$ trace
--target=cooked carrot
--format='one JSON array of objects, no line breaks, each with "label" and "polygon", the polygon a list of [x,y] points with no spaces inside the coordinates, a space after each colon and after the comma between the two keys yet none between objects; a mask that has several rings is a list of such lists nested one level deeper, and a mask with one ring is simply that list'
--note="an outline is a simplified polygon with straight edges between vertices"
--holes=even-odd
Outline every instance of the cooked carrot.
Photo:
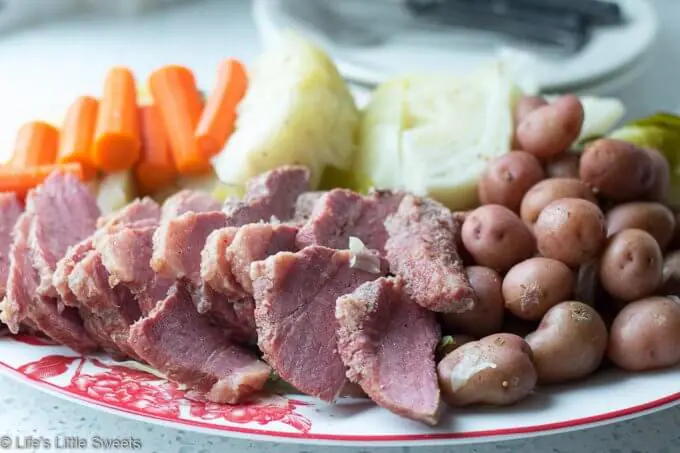
[{"label": "cooked carrot", "polygon": [[18,131],[11,160],[8,165],[14,168],[22,168],[40,165],[45,165],[54,164],[59,144],[59,131],[53,126],[44,122],[38,121],[25,123]]},{"label": "cooked carrot", "polygon": [[173,65],[164,67],[153,72],[149,79],[149,87],[153,98],[158,107],[168,135],[168,140],[176,168],[180,174],[199,174],[210,170],[210,163],[208,158],[200,153],[194,133],[202,111],[203,103],[193,75],[187,68]]},{"label": "cooked carrot", "polygon": [[170,150],[164,125],[158,109],[155,104],[140,106],[139,111],[142,145],[140,159],[133,170],[139,190],[147,195],[165,187],[174,181],[177,174]]},{"label": "cooked carrot", "polygon": [[96,175],[92,149],[99,105],[98,99],[88,96],[79,96],[68,109],[61,131],[61,139],[56,162],[61,164],[70,163],[80,163],[87,181],[91,179]]},{"label": "cooked carrot", "polygon": [[79,179],[84,180],[84,177],[81,165],[77,163],[71,163],[67,164],[59,164],[45,165],[21,168],[7,168],[9,167],[0,168],[0,192],[14,192],[21,198],[25,197],[29,190],[34,188],[40,184],[54,171],[59,171],[76,175]]},{"label": "cooked carrot", "polygon": [[247,74],[244,67],[238,60],[228,59],[221,63],[218,72],[217,86],[207,99],[205,107],[195,133],[199,149],[205,157],[211,157],[220,152],[229,137],[233,131],[236,117],[237,106],[245,95],[247,87]]},{"label": "cooked carrot", "polygon": [[107,75],[97,117],[93,153],[93,159],[96,167],[106,172],[116,172],[131,168],[139,158],[140,152],[140,141],[137,108],[137,97],[135,81],[133,75],[127,68],[112,68]]}]

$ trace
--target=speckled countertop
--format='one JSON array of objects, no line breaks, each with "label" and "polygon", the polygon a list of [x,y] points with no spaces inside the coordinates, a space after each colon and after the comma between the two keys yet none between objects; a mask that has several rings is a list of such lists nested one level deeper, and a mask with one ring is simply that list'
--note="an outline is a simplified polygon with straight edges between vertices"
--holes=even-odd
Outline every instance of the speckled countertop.
[{"label": "speckled countertop", "polygon": [[[237,453],[274,451],[286,453],[368,453],[371,449],[332,447],[317,447],[310,445],[280,444],[244,441],[187,432],[138,422],[70,403],[4,377],[0,377],[0,386],[3,395],[0,399],[0,436],[8,435],[12,437],[41,436],[51,439],[57,436],[74,436],[90,439],[94,436],[109,438],[136,438],[143,448],[135,451],[166,453],[203,453],[214,452]],[[680,406],[641,418],[607,426],[570,433],[492,444],[471,445],[456,447],[455,453],[573,453],[671,453],[680,451]],[[376,451],[388,453],[419,451],[430,453],[451,451],[451,447],[405,448],[383,448]],[[84,449],[77,452],[103,451],[92,449]]]},{"label": "speckled countertop", "polygon": [[[162,64],[177,60],[195,69],[199,84],[209,87],[216,62],[226,54],[249,61],[259,48],[255,31],[248,16],[248,0],[213,0],[198,8],[191,5],[173,18],[167,14],[155,18],[150,16],[128,25],[130,31],[124,32],[100,23],[65,23],[0,38],[0,123],[5,131],[15,130],[21,122],[41,116],[50,118],[77,95],[97,90],[107,68],[114,64],[127,64],[143,74]],[[250,452],[270,451],[318,453],[372,451],[365,449],[350,449],[248,442],[185,432],[129,420],[71,403],[0,376],[0,435],[53,437],[57,435],[115,438],[135,438],[142,444],[141,451],[165,453]],[[577,453],[661,453],[680,452],[680,406],[638,419],[592,429],[526,440],[456,447],[456,453],[522,452]],[[627,105],[631,116],[639,116],[663,109],[673,109],[680,105],[680,59],[678,55],[680,4],[679,0],[654,0],[660,10],[661,32],[657,46],[650,52],[651,64],[647,73],[637,82],[619,94]],[[451,448],[421,448],[381,449],[386,452],[399,451],[440,452]],[[0,158],[8,140],[13,140],[12,134],[0,134]],[[97,31],[97,40],[91,40],[93,29]],[[163,43],[153,47],[151,41]]]}]

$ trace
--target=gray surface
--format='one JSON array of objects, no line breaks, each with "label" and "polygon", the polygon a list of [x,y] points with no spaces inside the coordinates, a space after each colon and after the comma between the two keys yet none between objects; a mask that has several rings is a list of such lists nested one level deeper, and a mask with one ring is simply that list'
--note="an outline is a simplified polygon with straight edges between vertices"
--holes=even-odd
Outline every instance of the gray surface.
[{"label": "gray surface", "polygon": [[[145,452],[177,453],[222,451],[234,453],[268,451],[323,453],[346,451],[372,451],[364,449],[318,448],[310,446],[280,445],[246,442],[189,433],[128,420],[75,405],[0,376],[2,392],[0,399],[0,435],[52,437],[59,434],[89,438],[95,435],[106,437],[135,437],[141,441]],[[583,431],[519,441],[455,448],[458,453],[523,452],[631,453],[636,452],[660,453],[680,451],[680,408],[674,408],[631,421]],[[99,50],[91,47],[71,47],[79,50],[69,59],[59,58],[59,64],[52,67],[50,77],[31,71],[32,63],[20,60],[16,54],[4,52],[0,41],[0,59],[5,67],[15,71],[0,71],[0,118],[4,127],[16,121],[34,117],[35,113],[30,104],[31,93],[40,99],[50,93],[54,105],[63,105],[63,100],[82,93],[83,86],[99,86],[102,72],[110,65],[101,52],[91,55],[84,52]],[[677,44],[680,40],[680,29],[676,26],[680,13],[680,0],[655,0],[660,9],[662,29],[658,44],[650,53],[651,64],[646,74],[635,84],[619,94],[629,108],[629,116],[639,116],[663,109],[674,109],[680,106],[680,61]],[[248,61],[257,50],[255,33],[244,14],[247,10],[246,1],[222,0],[207,3],[209,15],[199,14],[212,26],[227,30],[233,27],[238,29],[238,39],[223,39],[223,55],[235,55]],[[173,47],[173,51],[181,55],[178,59],[194,67],[204,65],[205,72],[198,73],[199,82],[208,84],[212,82],[201,74],[212,74],[212,61],[201,59],[202,54],[189,44],[190,49]],[[153,58],[168,60],[164,55],[139,55],[141,66],[158,64]],[[443,448],[422,449],[387,449],[381,451],[451,451]],[[191,32],[198,35],[206,30],[196,30]],[[82,66],[85,61],[93,64]]]}]

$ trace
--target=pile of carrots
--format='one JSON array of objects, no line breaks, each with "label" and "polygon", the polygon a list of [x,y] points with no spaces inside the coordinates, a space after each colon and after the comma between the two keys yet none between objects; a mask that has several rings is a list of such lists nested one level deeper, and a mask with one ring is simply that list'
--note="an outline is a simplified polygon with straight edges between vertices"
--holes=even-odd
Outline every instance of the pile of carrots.
[{"label": "pile of carrots", "polygon": [[187,68],[175,65],[162,67],[151,74],[147,82],[153,103],[138,106],[136,82],[131,71],[117,66],[108,72],[100,100],[89,96],[80,96],[70,106],[60,129],[41,121],[30,122],[22,126],[18,132],[12,157],[8,164],[0,168],[0,192],[13,192],[22,197],[55,170],[76,174],[81,180],[87,181],[96,177],[98,173],[111,173],[132,170],[140,193],[150,194],[173,183],[177,175],[197,175],[209,171],[211,158],[221,150],[233,131],[237,113],[237,107],[247,89],[247,73],[241,62],[228,58],[219,65],[217,84],[204,101],[197,87],[193,73]]}]

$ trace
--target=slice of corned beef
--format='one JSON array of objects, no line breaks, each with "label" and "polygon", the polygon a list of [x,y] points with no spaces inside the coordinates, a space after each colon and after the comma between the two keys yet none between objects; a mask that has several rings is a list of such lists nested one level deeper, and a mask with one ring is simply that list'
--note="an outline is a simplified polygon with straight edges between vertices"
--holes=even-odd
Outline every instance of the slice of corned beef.
[{"label": "slice of corned beef", "polygon": [[309,189],[309,171],[306,167],[294,166],[284,166],[253,178],[246,184],[246,194],[243,201],[237,204],[231,203],[223,208],[229,217],[228,226],[240,226],[261,221],[269,222],[273,219],[280,221],[287,221],[292,219],[295,213],[296,202],[299,196]]},{"label": "slice of corned beef", "polygon": [[153,278],[154,272],[150,266],[153,246],[152,241],[156,226],[140,228],[123,228],[118,231],[101,235],[94,240],[94,248],[100,253],[103,264],[110,274],[109,282],[112,287],[122,282],[135,290],[143,290]]},{"label": "slice of corned beef", "polygon": [[211,320],[213,324],[221,329],[230,339],[239,344],[243,344],[256,345],[257,337],[254,315],[254,309],[255,305],[252,296],[238,300],[234,300],[225,295],[214,290],[209,286],[204,283],[199,287],[193,287],[192,301],[197,305],[197,311],[202,314],[206,314]]},{"label": "slice of corned beef", "polygon": [[[133,295],[128,289],[120,285],[112,288],[109,283],[109,273],[103,265],[100,254],[93,249],[80,261],[76,264],[69,276],[69,287],[73,294],[78,300],[83,318],[87,320],[89,316],[96,316],[100,320],[91,320],[89,324],[85,323],[86,328],[94,324],[99,330],[89,332],[102,346],[106,346],[113,355],[119,358],[128,356],[135,357],[134,352],[129,346],[127,340],[130,325],[141,317],[141,312]],[[110,344],[114,345],[115,349]]]},{"label": "slice of corned beef", "polygon": [[[250,272],[251,263],[262,260],[281,251],[296,251],[295,237],[298,231],[296,227],[282,224],[262,224],[247,224],[239,228],[232,238],[233,231],[231,227],[214,232],[203,251],[202,262],[202,276],[205,282],[215,282],[215,275],[223,276],[216,289],[235,300],[251,296],[253,292],[252,283]],[[226,244],[226,248],[221,250],[214,246],[215,241]],[[216,270],[211,268],[216,265],[220,268]]]},{"label": "slice of corned beef", "polygon": [[148,317],[142,319],[132,326],[130,332],[130,343],[140,357],[152,366],[165,374],[171,379],[198,391],[205,392],[207,399],[217,402],[234,404],[243,400],[253,393],[261,390],[269,377],[271,369],[247,350],[231,343],[220,329],[210,324],[208,318],[197,313],[188,290],[183,283],[178,282],[171,290],[167,298],[160,302]]},{"label": "slice of corned beef", "polygon": [[434,313],[423,308],[413,302],[405,289],[403,280],[399,278],[382,278],[362,284],[352,293],[338,298],[336,306],[336,318],[339,324],[337,335],[338,349],[344,365],[348,368],[347,375],[350,381],[358,383],[368,396],[378,404],[402,416],[434,425],[438,422],[440,403],[440,394],[436,372],[435,351],[440,338],[440,330]]},{"label": "slice of corned beef", "polygon": [[92,352],[98,348],[97,344],[86,334],[82,322],[75,310],[68,308],[61,313],[57,310],[57,304],[55,299],[37,295],[37,290],[39,278],[37,272],[33,267],[33,261],[28,243],[28,237],[31,224],[33,220],[33,214],[29,212],[24,212],[16,223],[13,233],[14,240],[10,252],[10,265],[6,297],[0,307],[1,312],[0,318],[8,327],[12,333],[18,333],[20,324],[24,322],[31,325],[33,329],[41,331],[54,340],[69,347],[78,352],[85,353]]},{"label": "slice of corned beef", "polygon": [[32,213],[32,222],[30,227],[28,241],[35,268],[39,276],[38,295],[56,297],[58,294],[52,283],[53,273],[59,260],[66,255],[68,248],[89,237],[94,231],[100,213],[95,199],[86,186],[71,174],[52,173],[41,186],[32,191],[27,197],[26,210]]},{"label": "slice of corned beef", "polygon": [[177,217],[163,221],[153,236],[153,251],[151,261],[151,266],[153,270],[167,277],[172,277],[176,279],[185,278],[194,284],[200,284],[200,270],[201,254],[208,236],[215,230],[225,227],[227,222],[227,215],[220,211],[198,213],[188,212]]},{"label": "slice of corned beef", "polygon": [[429,199],[409,195],[404,198],[395,214],[387,218],[385,226],[389,235],[385,248],[391,271],[405,280],[407,288],[415,302],[427,309],[440,312],[463,312],[471,310],[476,305],[476,295],[465,273],[463,265],[458,253],[456,241],[457,235],[455,230],[457,223],[448,209],[439,203]]},{"label": "slice of corned beef", "polygon": [[[345,368],[338,354],[335,333],[338,326],[335,316],[335,307],[337,298],[353,291],[363,283],[376,279],[381,275],[351,267],[353,254],[346,250],[339,251],[319,246],[311,246],[296,253],[282,252],[261,261],[252,264],[251,275],[253,282],[256,306],[255,313],[259,347],[267,361],[283,379],[302,392],[330,402],[338,397],[346,383]],[[376,256],[380,268],[387,270],[387,265]]]},{"label": "slice of corned beef", "polygon": [[219,211],[221,207],[220,203],[213,197],[204,192],[189,190],[183,190],[167,198],[162,206],[160,222],[177,217],[188,212],[206,212]]},{"label": "slice of corned beef", "polygon": [[295,212],[293,218],[293,224],[302,225],[308,221],[314,211],[315,206],[326,192],[327,191],[312,191],[308,192],[305,192],[299,195],[296,201]]},{"label": "slice of corned beef", "polygon": [[374,192],[365,197],[361,195],[345,189],[334,189],[325,194],[316,202],[314,210],[306,224],[301,228],[297,239],[298,247],[302,248],[314,244],[339,249],[348,249],[349,237],[356,237],[362,241],[368,249],[378,250],[382,255],[387,237],[387,232],[384,225],[385,219],[396,211],[404,195],[403,193],[386,191]]},{"label": "slice of corned beef", "polygon": [[113,234],[125,228],[148,228],[157,226],[160,216],[160,206],[149,198],[135,200],[120,210],[98,220],[98,229],[89,237],[69,248],[68,252],[57,264],[53,277],[53,284],[60,297],[60,305],[78,306],[78,301],[68,287],[68,278],[75,265],[86,256],[89,251],[93,250],[95,240],[107,234]]},{"label": "slice of corned beef", "polygon": [[23,210],[23,209],[16,195],[12,193],[0,193],[0,301],[5,296],[9,267],[9,254],[12,242],[12,232],[17,221]]},{"label": "slice of corned beef", "polygon": [[[238,285],[231,273],[231,269],[227,262],[227,256],[226,252],[239,230],[239,227],[227,227],[213,231],[208,237],[201,253],[201,266],[200,273],[202,282],[215,291],[222,294],[228,294],[231,287]],[[203,301],[198,306],[199,312],[204,313],[210,310],[212,302]]]}]

